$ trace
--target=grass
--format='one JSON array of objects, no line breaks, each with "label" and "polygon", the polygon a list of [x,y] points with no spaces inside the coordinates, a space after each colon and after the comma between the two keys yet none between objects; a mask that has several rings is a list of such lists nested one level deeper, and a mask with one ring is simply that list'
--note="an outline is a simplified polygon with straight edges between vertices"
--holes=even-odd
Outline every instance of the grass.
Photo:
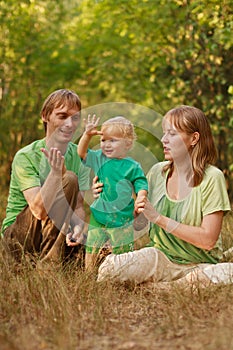
[{"label": "grass", "polygon": [[[155,349],[166,350],[170,349],[189,350],[233,350],[233,338],[232,334],[233,324],[233,290],[232,285],[214,285],[208,288],[197,285],[191,285],[187,288],[180,286],[164,287],[164,283],[152,286],[118,285],[111,282],[96,283],[94,276],[77,269],[71,265],[62,271],[55,270],[48,273],[41,274],[26,262],[19,268],[13,268],[13,264],[3,256],[3,251],[0,247],[0,345],[0,350],[74,350],[78,349],[89,350],[122,350],[126,349],[140,350]],[[224,243],[226,247],[233,242],[233,218],[231,214],[224,222]]]},{"label": "grass", "polygon": [[53,271],[48,274],[41,275],[35,270],[26,264],[16,274],[1,257],[1,281],[0,300],[1,310],[0,337],[1,349],[21,349],[25,350],[38,349],[65,349],[69,350],[78,349],[133,349],[137,350],[150,349],[233,349],[232,331],[233,327],[233,291],[232,286],[212,286],[206,289],[199,286],[184,289],[178,286],[167,289],[158,284],[153,287],[126,285],[116,285],[109,283],[97,284],[92,276],[73,269],[65,271]]}]

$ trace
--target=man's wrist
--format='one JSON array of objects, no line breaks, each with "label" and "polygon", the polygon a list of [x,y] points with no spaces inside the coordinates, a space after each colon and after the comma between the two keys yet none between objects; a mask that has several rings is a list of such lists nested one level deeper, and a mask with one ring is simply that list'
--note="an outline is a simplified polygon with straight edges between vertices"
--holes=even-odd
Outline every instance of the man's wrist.
[{"label": "man's wrist", "polygon": [[75,232],[81,232],[84,228],[84,222],[80,222],[82,223],[76,224],[72,227],[72,231]]}]

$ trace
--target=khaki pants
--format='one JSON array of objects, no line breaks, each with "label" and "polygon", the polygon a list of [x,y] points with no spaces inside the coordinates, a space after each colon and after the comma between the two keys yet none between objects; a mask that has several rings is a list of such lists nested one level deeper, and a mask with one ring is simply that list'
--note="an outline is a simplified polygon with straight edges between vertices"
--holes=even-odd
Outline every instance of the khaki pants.
[{"label": "khaki pants", "polygon": [[137,283],[137,284],[148,281],[159,282],[172,282],[182,279],[186,282],[193,282],[195,279],[200,280],[209,281],[213,283],[222,283],[226,284],[233,283],[233,263],[225,263],[211,264],[205,263],[185,265],[174,263],[167,258],[164,253],[153,247],[146,247],[133,252],[130,252],[118,255],[111,254],[107,256],[103,263],[100,266],[98,272],[98,282],[110,279],[120,282],[125,282],[127,281]]},{"label": "khaki pants", "polygon": [[112,254],[107,256],[104,262],[100,265],[98,273],[98,281],[109,279],[113,279],[120,282],[129,281],[137,283],[141,283],[152,279],[155,282],[164,282],[173,281],[185,276],[187,274],[197,268],[197,265],[186,265],[176,264],[170,261],[162,252],[155,248],[151,247],[146,247],[133,252],[117,255]]},{"label": "khaki pants", "polygon": [[7,252],[14,256],[16,260],[20,261],[25,254],[39,255],[39,258],[43,260],[52,260],[56,261],[64,258],[64,254],[67,253],[67,248],[65,242],[65,238],[72,214],[77,204],[78,184],[77,176],[72,171],[67,171],[62,179],[62,185],[57,194],[54,204],[47,217],[43,220],[36,219],[32,214],[28,206],[16,217],[16,221],[5,230],[4,235],[3,242]]}]

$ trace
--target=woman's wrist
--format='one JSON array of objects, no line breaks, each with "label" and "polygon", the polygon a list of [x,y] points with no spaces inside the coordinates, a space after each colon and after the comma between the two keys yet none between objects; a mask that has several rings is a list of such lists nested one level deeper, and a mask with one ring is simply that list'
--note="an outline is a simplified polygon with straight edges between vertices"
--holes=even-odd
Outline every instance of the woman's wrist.
[{"label": "woman's wrist", "polygon": [[172,219],[168,218],[167,217],[167,221],[165,229],[168,233],[172,233],[180,224],[180,223]]},{"label": "woman's wrist", "polygon": [[154,224],[158,224],[162,216],[161,214],[158,214],[153,222]]},{"label": "woman's wrist", "polygon": [[160,214],[159,213],[153,222],[154,224],[158,225],[162,228],[169,233],[172,233],[180,224],[180,223],[172,219],[165,216],[163,216]]}]

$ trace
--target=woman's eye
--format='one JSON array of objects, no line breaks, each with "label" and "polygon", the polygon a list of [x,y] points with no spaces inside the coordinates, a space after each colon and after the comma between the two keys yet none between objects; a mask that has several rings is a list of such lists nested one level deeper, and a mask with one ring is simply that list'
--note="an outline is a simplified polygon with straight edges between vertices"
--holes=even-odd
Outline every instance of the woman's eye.
[{"label": "woman's eye", "polygon": [[174,130],[170,130],[166,133],[172,136],[176,135],[178,133]]}]

